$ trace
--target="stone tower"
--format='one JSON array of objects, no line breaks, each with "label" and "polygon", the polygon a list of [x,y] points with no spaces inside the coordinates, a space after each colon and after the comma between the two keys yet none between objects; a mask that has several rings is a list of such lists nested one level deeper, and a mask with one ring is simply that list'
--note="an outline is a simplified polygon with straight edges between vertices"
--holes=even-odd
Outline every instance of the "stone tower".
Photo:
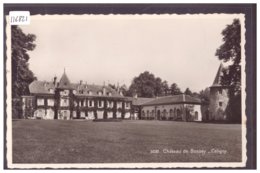
[{"label": "stone tower", "polygon": [[221,77],[223,74],[223,72],[224,68],[222,62],[220,65],[217,73],[212,86],[210,88],[210,94],[209,113],[209,120],[218,120],[220,121],[227,120],[227,111],[226,111],[229,99],[228,92],[228,87],[221,84]]}]

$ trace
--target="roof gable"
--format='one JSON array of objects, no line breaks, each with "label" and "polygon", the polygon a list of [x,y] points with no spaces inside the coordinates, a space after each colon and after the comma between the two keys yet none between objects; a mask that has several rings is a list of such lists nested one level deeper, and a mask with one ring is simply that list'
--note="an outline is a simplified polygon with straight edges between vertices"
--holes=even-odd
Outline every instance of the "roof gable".
[{"label": "roof gable", "polygon": [[68,77],[65,72],[65,70],[61,78],[59,83],[58,88],[65,88],[66,89],[71,88],[71,84]]}]

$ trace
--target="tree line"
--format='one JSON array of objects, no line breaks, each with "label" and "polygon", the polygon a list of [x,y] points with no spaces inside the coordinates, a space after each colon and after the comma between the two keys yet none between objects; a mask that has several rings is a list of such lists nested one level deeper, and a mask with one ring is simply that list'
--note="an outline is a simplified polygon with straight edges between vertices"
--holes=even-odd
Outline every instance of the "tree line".
[{"label": "tree line", "polygon": [[128,89],[125,85],[115,87],[117,86],[114,84],[109,84],[110,88],[116,89],[119,87],[119,89],[123,92],[124,96],[128,96],[131,97],[136,95],[139,97],[144,97],[149,98],[174,95],[184,94],[192,96],[201,98],[208,97],[208,95],[204,92],[208,90],[203,90],[198,93],[196,92],[192,92],[190,88],[186,88],[183,92],[179,87],[177,83],[173,83],[169,85],[167,81],[155,76],[155,75],[148,71],[144,71],[144,72],[133,78],[132,82]]}]

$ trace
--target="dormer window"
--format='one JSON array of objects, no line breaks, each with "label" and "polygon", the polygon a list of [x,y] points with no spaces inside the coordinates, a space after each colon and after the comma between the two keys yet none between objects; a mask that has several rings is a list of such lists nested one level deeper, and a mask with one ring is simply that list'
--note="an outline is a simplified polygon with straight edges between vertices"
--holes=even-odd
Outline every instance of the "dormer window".
[{"label": "dormer window", "polygon": [[83,90],[79,90],[79,93],[82,94],[83,94]]},{"label": "dormer window", "polygon": [[76,90],[73,90],[73,94],[76,94],[77,93]]},{"label": "dormer window", "polygon": [[49,91],[49,93],[54,93],[54,89],[50,88]]},{"label": "dormer window", "polygon": [[110,92],[107,93],[108,96],[112,96],[112,93]]},{"label": "dormer window", "polygon": [[102,95],[102,92],[100,91],[98,91],[98,95]]}]

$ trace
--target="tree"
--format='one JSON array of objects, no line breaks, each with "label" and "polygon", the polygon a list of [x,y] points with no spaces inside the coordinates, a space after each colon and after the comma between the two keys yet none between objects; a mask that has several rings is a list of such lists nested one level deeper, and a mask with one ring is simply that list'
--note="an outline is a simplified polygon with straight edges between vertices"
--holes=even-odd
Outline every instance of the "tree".
[{"label": "tree", "polygon": [[164,96],[168,95],[169,89],[168,82],[167,81],[163,81],[161,85],[162,89],[163,95],[166,95]]},{"label": "tree", "polygon": [[230,114],[229,116],[231,121],[236,121],[241,122],[241,64],[241,31],[241,27],[239,19],[234,19],[232,24],[228,25],[227,26],[222,32],[223,38],[223,42],[224,42],[216,51],[216,56],[217,56],[219,60],[223,60],[225,62],[231,62],[231,63],[225,71],[224,69],[223,75],[221,79],[221,83],[225,86],[229,86],[229,100],[228,107]]},{"label": "tree", "polygon": [[187,87],[184,93],[184,94],[192,96],[192,93],[190,89],[188,88]]},{"label": "tree", "polygon": [[199,96],[202,102],[205,103],[209,103],[210,99],[209,100],[210,94],[210,90],[211,89],[207,88],[203,90],[202,89],[199,93]]},{"label": "tree", "polygon": [[170,88],[170,91],[171,95],[177,95],[182,93],[180,89],[176,83],[173,83]]},{"label": "tree", "polygon": [[36,79],[36,78],[33,73],[29,68],[29,66],[28,62],[30,57],[29,56],[27,52],[30,51],[34,50],[35,46],[36,46],[33,42],[35,41],[36,37],[35,35],[31,34],[26,34],[17,26],[12,26],[11,31],[12,35],[11,39],[12,59],[12,103],[13,101],[12,111],[13,117],[17,118],[21,118],[21,106],[18,102],[20,101],[20,96],[29,94],[29,89],[28,87],[31,82]]},{"label": "tree", "polygon": [[147,71],[144,72],[139,75],[139,76],[134,78],[129,88],[129,95],[139,94],[138,95],[138,96],[143,97],[153,97],[162,95],[163,91],[163,87],[164,85],[160,77],[156,77],[151,73]]}]

